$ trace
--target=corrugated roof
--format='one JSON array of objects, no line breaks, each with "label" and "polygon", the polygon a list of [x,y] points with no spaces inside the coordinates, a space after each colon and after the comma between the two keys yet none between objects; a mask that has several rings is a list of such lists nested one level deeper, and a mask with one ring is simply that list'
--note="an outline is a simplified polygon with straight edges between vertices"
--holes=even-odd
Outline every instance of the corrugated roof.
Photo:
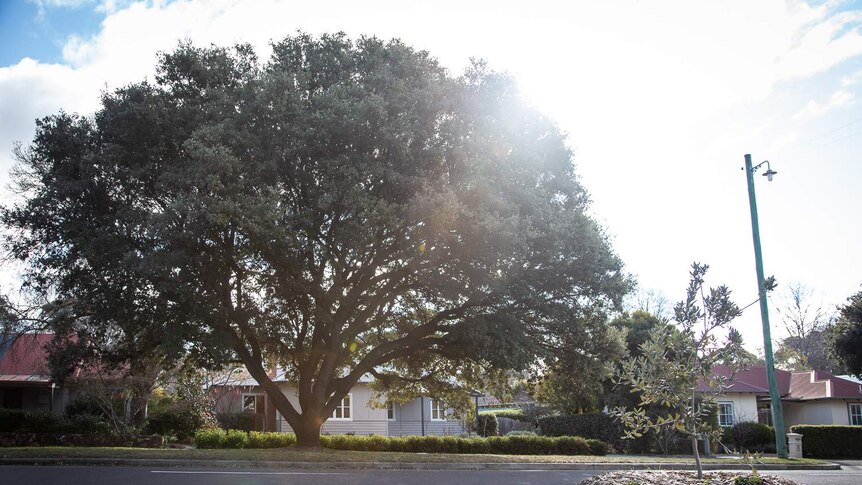
[{"label": "corrugated roof", "polygon": [[53,334],[23,334],[17,335],[0,356],[0,377],[0,381],[7,378],[17,381],[21,379],[14,379],[6,376],[32,376],[35,381],[37,376],[47,382],[50,374],[47,355],[45,345],[53,338]]},{"label": "corrugated roof", "polygon": [[[781,398],[789,400],[806,400],[834,398],[839,399],[862,399],[862,385],[847,379],[843,379],[821,371],[791,372],[775,369],[776,378]],[[765,366],[754,366],[739,371],[734,375],[726,392],[734,392],[764,394],[768,394],[768,381]],[[727,377],[731,376],[730,368],[723,366],[716,366],[712,372]],[[705,393],[709,390],[702,382],[699,389]]]}]

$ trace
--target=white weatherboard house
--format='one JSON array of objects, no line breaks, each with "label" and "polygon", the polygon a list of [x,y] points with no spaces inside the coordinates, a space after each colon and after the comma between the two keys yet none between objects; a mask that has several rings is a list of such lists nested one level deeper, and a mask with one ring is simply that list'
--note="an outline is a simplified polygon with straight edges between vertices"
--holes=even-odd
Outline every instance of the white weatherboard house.
[{"label": "white weatherboard house", "polygon": [[[369,376],[363,376],[324,423],[321,429],[321,434],[343,434],[396,436],[417,435],[456,435],[466,432],[460,421],[453,419],[452,412],[442,401],[431,397],[421,397],[402,405],[392,404],[384,408],[371,408],[370,403],[373,393],[370,384],[373,379]],[[244,379],[223,384],[213,389],[218,413],[248,413],[256,415],[256,429],[270,431],[293,432],[288,423],[278,412],[254,379]],[[301,410],[295,387],[280,375],[274,379],[294,407]]]},{"label": "white weatherboard house", "polygon": [[[830,425],[862,425],[862,384],[819,371],[790,372],[776,369],[776,378],[781,398],[785,427],[799,424]],[[726,391],[718,397],[719,409],[719,425],[730,426],[742,421],[756,421],[771,425],[771,416],[768,384],[765,367],[755,366],[736,373]],[[729,368],[718,366],[713,371],[721,375],[730,376]]]}]

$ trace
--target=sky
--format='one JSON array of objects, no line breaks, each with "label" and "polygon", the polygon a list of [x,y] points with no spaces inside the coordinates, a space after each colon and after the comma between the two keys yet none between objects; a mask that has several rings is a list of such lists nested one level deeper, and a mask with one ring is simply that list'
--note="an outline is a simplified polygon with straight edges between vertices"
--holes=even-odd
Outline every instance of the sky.
[{"label": "sky", "polygon": [[[758,298],[743,155],[750,152],[755,163],[767,160],[778,173],[772,182],[755,176],[766,275],[775,275],[779,285],[770,302],[775,337],[784,335],[776,312],[789,285],[800,282],[812,291],[810,301],[833,309],[862,288],[862,227],[860,223],[862,169],[862,2],[856,1],[581,1],[577,2],[439,1],[423,3],[398,1],[156,0],[135,2],[119,0],[7,0],[0,7],[0,201],[12,200],[8,185],[14,144],[32,141],[36,119],[61,111],[91,114],[97,109],[99,92],[153,77],[156,53],[173,49],[182,38],[199,45],[251,42],[266,59],[270,43],[300,30],[314,34],[343,31],[353,37],[364,35],[400,39],[435,56],[455,75],[475,57],[516,78],[526,99],[558,123],[575,155],[576,170],[592,197],[591,214],[603,224],[617,253],[643,290],[652,290],[673,302],[682,299],[692,261],[710,264],[709,285],[728,284],[741,307]],[[762,347],[761,318],[755,305],[746,310],[736,323],[751,351]],[[7,262],[0,275],[0,287],[13,292],[17,270]]]}]

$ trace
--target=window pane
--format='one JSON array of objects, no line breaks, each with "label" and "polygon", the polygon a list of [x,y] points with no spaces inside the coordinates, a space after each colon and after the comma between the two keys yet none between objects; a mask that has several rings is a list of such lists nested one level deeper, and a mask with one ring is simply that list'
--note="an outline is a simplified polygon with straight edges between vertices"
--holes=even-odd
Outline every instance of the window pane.
[{"label": "window pane", "polygon": [[243,411],[250,412],[254,412],[255,410],[256,399],[254,395],[247,395],[243,397]]}]

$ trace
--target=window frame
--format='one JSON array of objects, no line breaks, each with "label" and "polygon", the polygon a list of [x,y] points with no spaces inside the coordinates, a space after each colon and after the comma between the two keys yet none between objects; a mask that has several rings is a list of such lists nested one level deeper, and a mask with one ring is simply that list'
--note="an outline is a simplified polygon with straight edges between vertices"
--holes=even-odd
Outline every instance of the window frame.
[{"label": "window frame", "polygon": [[[258,399],[265,400],[265,393],[247,392],[242,392],[241,395],[241,413],[258,414],[264,412],[258,409]],[[254,397],[254,409],[248,410],[245,403],[245,399],[248,397]]]},{"label": "window frame", "polygon": [[[430,421],[446,421],[446,407],[445,403],[441,400],[437,399],[429,399],[430,409]],[[435,417],[435,411],[436,410],[440,417]],[[435,402],[437,404],[437,408],[435,410]]]},{"label": "window frame", "polygon": [[[332,413],[330,420],[341,421],[352,421],[354,413],[353,410],[353,401],[352,392],[346,395],[339,403],[335,408]],[[347,410],[349,415],[348,417],[344,417],[344,412],[345,408]],[[342,417],[337,417],[337,414],[340,409],[342,413]],[[348,406],[344,406],[344,400],[348,398]]]},{"label": "window frame", "polygon": [[[848,404],[848,421],[849,425],[853,426],[862,425],[862,402],[853,402]],[[856,423],[854,425],[854,416],[858,418]],[[853,413],[855,407],[858,411],[858,413]]]},{"label": "window frame", "polygon": [[396,421],[395,416],[394,408],[395,406],[393,402],[389,401],[387,404],[386,410],[387,414],[387,421]]},{"label": "window frame", "polygon": [[[729,427],[733,427],[736,423],[735,416],[735,406],[733,401],[720,401],[717,403],[718,409],[718,420],[719,426],[725,428]],[[729,406],[730,410],[729,413],[722,413],[722,406]],[[722,423],[722,416],[729,417],[730,423]]]}]

